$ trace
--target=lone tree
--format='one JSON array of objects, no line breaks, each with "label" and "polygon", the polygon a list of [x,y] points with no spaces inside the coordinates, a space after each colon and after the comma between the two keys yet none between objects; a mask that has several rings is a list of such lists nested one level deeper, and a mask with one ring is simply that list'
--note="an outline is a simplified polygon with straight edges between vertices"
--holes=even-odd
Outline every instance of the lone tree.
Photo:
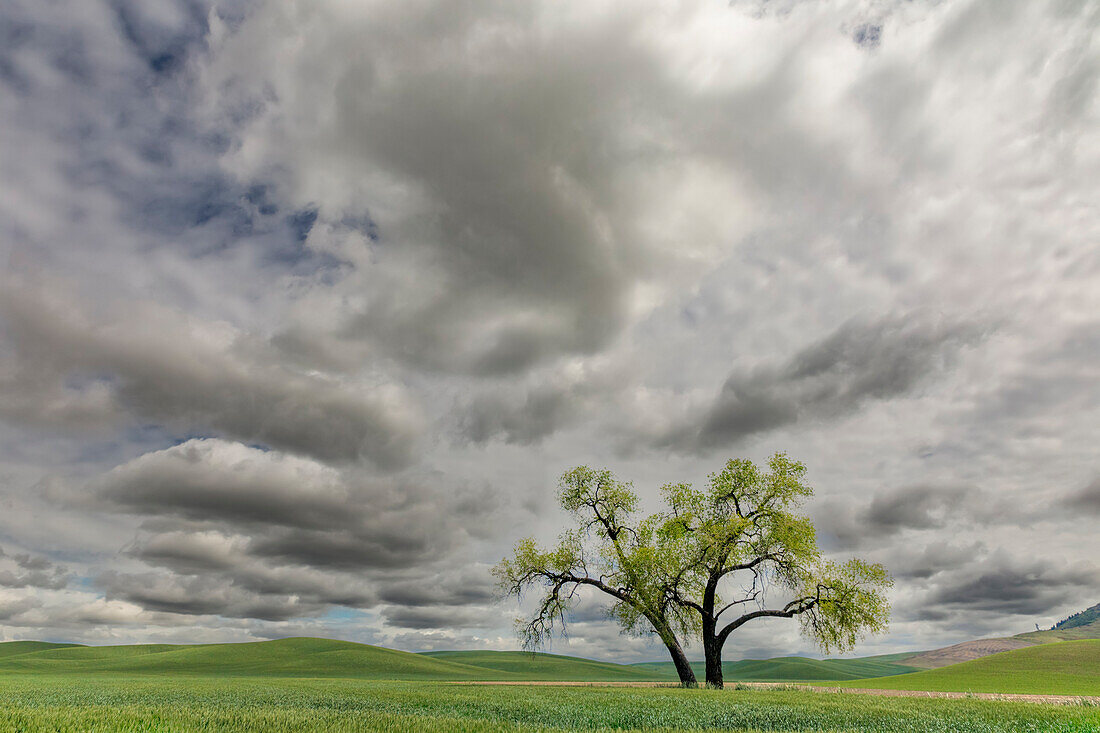
[{"label": "lone tree", "polygon": [[811,520],[795,512],[813,490],[804,483],[805,466],[777,452],[762,470],[748,460],[731,460],[700,490],[688,484],[671,484],[660,489],[667,509],[639,520],[635,516],[638,500],[630,484],[617,481],[609,471],[579,467],[562,474],[559,487],[560,505],[574,517],[577,526],[564,532],[553,550],[542,549],[529,537],[518,542],[513,556],[493,569],[503,592],[520,597],[530,586],[544,589],[533,617],[516,621],[526,648],[536,649],[560,627],[564,633],[567,616],[581,587],[590,587],[614,599],[610,614],[630,633],[654,633],[666,645],[683,686],[698,684],[680,640],[701,639],[704,653],[707,686],[722,687],[722,648],[732,632],[756,618],[800,618],[803,632],[825,652],[849,650],[864,634],[884,631],[890,610],[883,591],[893,583],[883,567],[856,559],[840,564],[823,559]]}]

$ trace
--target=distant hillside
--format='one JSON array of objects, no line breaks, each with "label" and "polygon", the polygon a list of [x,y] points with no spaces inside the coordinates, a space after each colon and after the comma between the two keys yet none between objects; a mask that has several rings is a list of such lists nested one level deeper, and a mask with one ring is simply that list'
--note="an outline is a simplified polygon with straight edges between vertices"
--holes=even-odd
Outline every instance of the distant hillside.
[{"label": "distant hillside", "polygon": [[37,641],[17,641],[13,642],[6,642],[0,643],[0,660],[4,657],[46,650],[80,646],[75,644],[43,642]]},{"label": "distant hillside", "polygon": [[1100,695],[1100,640],[1091,639],[1043,644],[994,654],[978,659],[942,668],[883,678],[843,683],[842,686],[866,688],[940,691],[1078,695]]},{"label": "distant hillside", "polygon": [[[671,661],[624,665],[560,655],[489,651],[436,652],[417,654],[349,642],[324,639],[294,638],[271,641],[233,644],[92,646],[29,641],[0,643],[0,673],[201,675],[310,677],[408,680],[545,681],[640,681],[673,682],[677,679]],[[869,681],[880,678],[920,680],[944,679],[954,684],[955,677],[914,677],[914,670],[938,670],[971,662],[1052,645],[1065,650],[1065,645],[1056,642],[1100,639],[1100,604],[1058,623],[1052,630],[1025,633],[1012,637],[970,641],[935,650],[855,659],[814,659],[795,657],[725,662],[725,680],[796,681]],[[1086,655],[1100,650],[1098,645],[1081,647]],[[704,675],[702,663],[693,663],[700,680]]]},{"label": "distant hillside", "polygon": [[293,638],[265,642],[197,645],[62,646],[28,642],[0,643],[0,672],[67,674],[125,674],[326,677],[373,679],[438,680],[562,680],[613,681],[668,680],[659,674],[627,666],[568,657],[499,652],[458,653],[435,655],[417,654],[349,642],[323,639]]},{"label": "distant hillside", "polygon": [[915,653],[910,656],[897,658],[900,663],[923,669],[932,669],[974,660],[990,655],[1041,644],[1075,640],[1100,639],[1100,603],[1060,622],[1049,630],[1027,632],[1008,637],[974,640],[930,651]]},{"label": "distant hillside", "polygon": [[920,669],[932,669],[974,660],[994,654],[1031,646],[1040,642],[1009,637],[968,641],[942,648],[918,653],[904,658],[901,663]]},{"label": "distant hillside", "polygon": [[358,677],[372,679],[460,679],[484,677],[485,670],[423,657],[415,654],[341,641],[299,638],[255,643],[192,645],[143,645],[55,648],[16,654],[0,654],[0,672],[36,672],[56,674],[79,673],[206,675],[249,675],[336,677]]},{"label": "distant hillside", "polygon": [[1066,630],[1090,625],[1099,620],[1100,620],[1100,603],[1099,603],[1081,612],[1072,615],[1054,625],[1051,630]]},{"label": "distant hillside", "polygon": [[623,665],[567,656],[542,653],[489,651],[446,651],[422,653],[423,656],[522,676],[528,679],[592,681],[602,680],[631,681],[677,680],[677,676],[670,662],[667,671],[659,666],[653,669],[639,665]]},{"label": "distant hillside", "polygon": [[[723,662],[723,676],[726,681],[742,680],[749,681],[809,681],[830,680],[837,681],[879,677],[916,671],[916,667],[876,657],[857,659],[828,659],[822,660],[799,657],[781,657],[764,660],[744,660]],[[632,665],[659,673],[674,675],[674,668],[671,662],[650,662]],[[697,675],[702,680],[705,671],[702,662],[692,662]]]},{"label": "distant hillside", "polygon": [[[338,677],[363,679],[545,681],[645,681],[674,682],[678,680],[671,662],[623,665],[575,657],[541,653],[486,651],[453,651],[416,654],[349,642],[323,639],[297,638],[272,641],[234,644],[87,646],[26,642],[0,643],[0,672],[60,674],[145,674],[164,675]],[[916,669],[885,658],[826,660],[791,657],[766,660],[743,660],[725,664],[725,677],[730,680],[846,680],[906,673]],[[700,677],[704,674],[701,663],[696,665]]]}]

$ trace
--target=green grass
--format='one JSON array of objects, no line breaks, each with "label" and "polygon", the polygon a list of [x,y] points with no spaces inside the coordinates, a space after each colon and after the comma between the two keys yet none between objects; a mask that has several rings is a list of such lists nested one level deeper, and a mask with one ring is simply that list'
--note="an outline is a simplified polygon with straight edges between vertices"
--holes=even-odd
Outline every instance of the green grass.
[{"label": "green grass", "polygon": [[6,642],[0,643],[0,659],[6,657],[48,650],[80,646],[75,644],[57,643],[34,641],[17,641],[13,642]]},{"label": "green grass", "polygon": [[348,642],[321,639],[295,638],[272,641],[235,644],[184,645],[141,645],[98,647],[68,647],[0,657],[0,672],[63,674],[88,674],[93,673],[132,674],[321,677],[343,677],[369,679],[441,680],[486,679],[487,670],[410,653]]},{"label": "green grass", "polygon": [[1100,696],[1100,640],[1080,640],[1051,643],[1004,652],[951,666],[892,677],[845,683],[849,686],[870,688],[941,691],[1073,695]]},{"label": "green grass", "polygon": [[254,643],[193,645],[143,645],[96,647],[75,646],[35,648],[21,645],[14,653],[5,652],[12,644],[27,645],[27,642],[0,643],[0,672],[56,674],[126,674],[316,677],[419,680],[551,680],[628,681],[668,679],[659,674],[631,667],[570,657],[497,652],[458,653],[434,655],[416,654],[349,642],[323,639],[296,638]]},{"label": "green grass", "polygon": [[[971,733],[1081,733],[1100,730],[1100,706],[1059,706],[964,699],[892,698],[785,690],[684,690],[676,688],[501,687],[452,684],[447,679],[534,679],[623,680],[653,677],[646,665],[622,666],[573,657],[501,652],[408,653],[351,643],[317,639],[287,639],[277,641],[227,645],[84,647],[20,642],[0,645],[0,731],[75,733],[79,731],[272,731],[354,731],[685,730]],[[938,690],[1100,694],[1100,640],[1031,647],[948,668],[849,683],[856,686]],[[801,680],[822,670],[879,670],[891,659],[823,660],[785,659],[731,663],[745,674],[776,675],[797,670]]]},{"label": "green grass", "polygon": [[[850,680],[901,674],[913,672],[916,668],[879,658],[847,659],[833,659],[821,660],[799,657],[783,657],[765,660],[745,660],[723,663],[724,680],[791,681]],[[671,662],[652,662],[632,665],[658,673],[674,676],[674,669]],[[702,663],[692,663],[698,676],[702,677],[704,670]]]},{"label": "green grass", "polygon": [[1024,639],[1037,644],[1042,644],[1060,641],[1100,638],[1100,603],[1057,623],[1053,629],[1028,632],[1017,634],[1014,638]]},{"label": "green grass", "polygon": [[237,731],[482,731],[550,730],[749,731],[826,731],[856,733],[1039,733],[1085,733],[1100,730],[1100,707],[1043,705],[976,700],[910,699],[788,691],[721,691],[643,688],[484,687],[431,682],[410,683],[355,680],[208,677],[204,678],[22,675],[0,675],[0,730],[30,733],[72,733],[87,731],[202,732]]},{"label": "green grass", "polygon": [[1096,623],[1100,623],[1100,604],[1097,604],[1085,610],[1074,614],[1056,624],[1053,628],[1055,630],[1063,630],[1080,627]]},{"label": "green grass", "polygon": [[622,665],[568,656],[525,652],[476,651],[425,652],[423,656],[511,674],[523,679],[561,681],[677,681],[677,676],[673,667],[652,669],[638,665]]},{"label": "green grass", "polygon": [[[433,680],[676,681],[676,674],[671,662],[622,665],[562,655],[485,651],[441,652],[415,654],[337,640],[297,638],[255,643],[194,645],[139,645],[100,647],[23,642],[0,643],[0,672],[79,673],[324,677]],[[791,657],[766,660],[746,660],[724,664],[726,680],[787,681],[849,680],[910,672],[914,669],[883,659],[824,660]],[[704,672],[700,663],[696,665],[700,678]]]},{"label": "green grass", "polygon": [[1043,644],[1061,641],[1089,639],[1100,639],[1100,623],[1094,622],[1086,625],[1057,629],[1021,633],[1012,637],[1030,641],[1037,644]]}]

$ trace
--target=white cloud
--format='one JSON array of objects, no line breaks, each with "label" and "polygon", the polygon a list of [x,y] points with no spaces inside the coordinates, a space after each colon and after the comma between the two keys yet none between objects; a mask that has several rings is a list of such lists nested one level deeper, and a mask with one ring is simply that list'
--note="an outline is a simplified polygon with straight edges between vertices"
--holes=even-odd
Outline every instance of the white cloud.
[{"label": "white cloud", "polygon": [[[868,1],[614,4],[276,2],[201,8],[165,3],[16,3],[2,11],[13,34],[0,48],[0,253],[7,261],[0,321],[0,501],[0,543],[64,567],[95,589],[7,588],[3,628],[79,638],[254,638],[294,629],[334,629],[417,648],[508,644],[507,609],[491,603],[478,579],[521,533],[552,538],[563,520],[551,510],[553,477],[572,464],[611,465],[652,503],[660,483],[700,478],[730,453],[760,458],[780,448],[807,462],[820,497],[818,518],[899,568],[898,606],[926,605],[972,578],[1007,582],[1100,549],[1090,524],[1065,511],[1097,478],[1100,255],[1097,8],[1088,2]],[[989,608],[983,623],[898,616],[891,639],[867,646],[878,652],[1030,627],[1020,608]],[[566,648],[586,656],[660,659],[660,650],[588,618]],[[997,523],[970,515],[975,504],[1024,507],[1008,556]],[[741,649],[803,650],[794,627],[750,632]],[[955,538],[961,510],[976,561],[958,566],[959,552],[930,552]],[[344,603],[373,609],[345,625],[320,615]],[[1024,610],[1047,619],[1069,609],[1042,594]],[[920,558],[897,559],[895,531],[920,539]],[[91,491],[101,500],[80,513],[71,499]],[[439,588],[437,604],[412,591]],[[833,352],[817,372],[806,363]]]}]

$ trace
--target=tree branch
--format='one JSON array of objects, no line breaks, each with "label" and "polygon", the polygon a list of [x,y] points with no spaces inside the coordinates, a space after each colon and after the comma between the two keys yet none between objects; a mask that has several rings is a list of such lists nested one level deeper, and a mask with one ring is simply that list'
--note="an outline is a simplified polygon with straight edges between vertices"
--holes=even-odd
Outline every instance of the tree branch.
[{"label": "tree branch", "polygon": [[715,619],[719,618],[723,613],[734,606],[750,602],[757,599],[759,596],[758,592],[753,594],[753,595],[727,604],[713,615]]},{"label": "tree branch", "polygon": [[788,604],[782,609],[771,609],[754,611],[740,617],[726,626],[716,636],[717,643],[721,646],[729,635],[733,631],[748,622],[757,618],[770,617],[790,618],[811,610],[817,602],[817,597],[798,599]]}]

